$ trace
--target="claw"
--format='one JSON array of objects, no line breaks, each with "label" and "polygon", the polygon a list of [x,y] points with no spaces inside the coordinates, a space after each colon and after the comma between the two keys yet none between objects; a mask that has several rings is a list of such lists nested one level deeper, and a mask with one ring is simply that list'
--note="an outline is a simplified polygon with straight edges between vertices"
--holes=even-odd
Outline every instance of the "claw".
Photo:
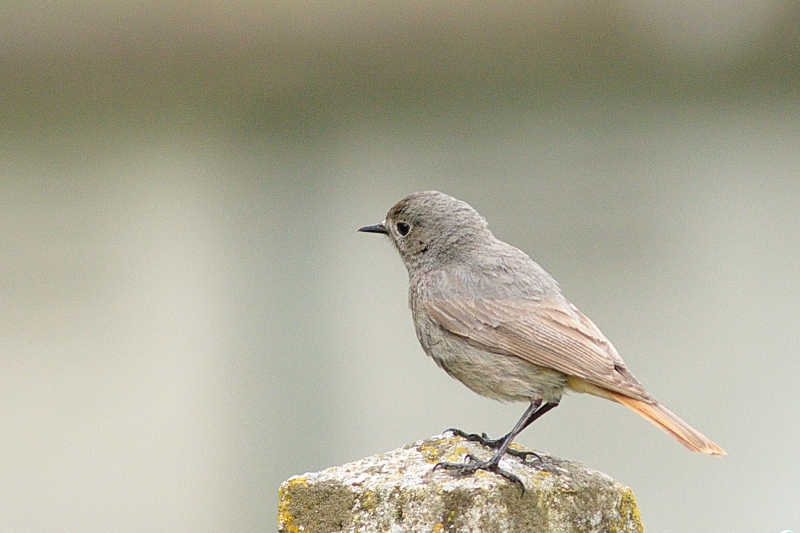
[{"label": "claw", "polygon": [[493,472],[504,477],[510,481],[519,484],[524,495],[525,487],[517,476],[500,468],[499,463],[505,453],[521,458],[524,463],[528,455],[534,455],[542,462],[542,457],[533,452],[513,450],[509,448],[516,436],[531,423],[558,405],[559,399],[542,404],[542,398],[531,400],[531,404],[526,410],[522,417],[508,434],[501,439],[494,440],[489,438],[485,433],[481,435],[469,434],[454,428],[448,430],[455,436],[460,436],[470,441],[475,441],[496,450],[493,456],[487,461],[477,461],[475,457],[467,455],[468,462],[463,464],[456,463],[440,462],[433,469],[441,468],[452,470],[456,476],[463,476],[472,474],[478,470],[484,470]]},{"label": "claw", "polygon": [[525,488],[521,480],[514,474],[503,469],[499,466],[499,462],[490,460],[488,461],[479,461],[473,456],[469,454],[466,459],[471,462],[463,463],[440,462],[436,464],[433,470],[440,468],[453,471],[453,475],[457,477],[463,477],[474,474],[477,470],[483,470],[493,472],[505,478],[511,482],[518,484],[521,490],[521,496],[524,496]]},{"label": "claw", "polygon": [[490,439],[485,432],[480,435],[476,434],[469,434],[459,429],[451,428],[446,431],[451,433],[455,436],[459,436],[469,441],[476,442],[493,449],[499,447],[502,443],[502,439]]},{"label": "claw", "polygon": [[[485,432],[480,435],[476,434],[469,434],[457,428],[451,428],[445,431],[450,432],[455,436],[459,436],[469,441],[478,443],[491,449],[496,449],[500,447],[505,437],[498,439],[491,439]],[[531,454],[541,462],[542,462],[542,458],[536,452],[530,451],[521,451],[510,448],[505,452],[511,455],[520,458],[524,463]]]},{"label": "claw", "polygon": [[531,451],[525,451],[517,450],[510,448],[505,452],[513,456],[520,458],[523,462],[527,461],[528,456],[533,455],[539,462],[543,462],[541,457],[538,453]]}]

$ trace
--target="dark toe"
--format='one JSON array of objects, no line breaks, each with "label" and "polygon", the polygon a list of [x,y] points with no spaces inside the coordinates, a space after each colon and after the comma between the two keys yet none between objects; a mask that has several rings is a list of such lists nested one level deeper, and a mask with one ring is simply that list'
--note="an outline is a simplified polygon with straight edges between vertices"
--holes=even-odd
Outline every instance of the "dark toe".
[{"label": "dark toe", "polygon": [[483,470],[495,473],[514,483],[518,484],[523,496],[525,491],[524,485],[518,476],[501,468],[498,462],[486,461],[477,461],[475,457],[471,455],[467,455],[468,463],[462,463],[441,462],[436,464],[433,470],[441,468],[451,471],[454,476],[459,477],[463,477],[474,474],[477,470]]}]

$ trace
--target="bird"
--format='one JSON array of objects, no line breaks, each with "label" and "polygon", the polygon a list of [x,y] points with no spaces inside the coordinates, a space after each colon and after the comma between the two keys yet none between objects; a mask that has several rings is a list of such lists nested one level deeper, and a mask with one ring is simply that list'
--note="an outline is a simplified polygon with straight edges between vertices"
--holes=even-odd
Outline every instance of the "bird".
[{"label": "bird", "polygon": [[436,466],[463,477],[479,470],[491,471],[521,484],[518,477],[500,467],[500,459],[507,453],[524,456],[530,452],[517,452],[509,447],[515,437],[538,418],[558,406],[565,390],[592,395],[624,405],[674,437],[689,450],[717,456],[727,453],[656,400],[629,370],[615,348],[595,324],[564,296],[557,281],[522,250],[494,237],[485,219],[471,205],[439,191],[424,191],[408,195],[392,206],[382,223],[362,227],[357,231],[387,235],[403,260],[409,275],[409,302],[416,334],[423,349],[443,370],[480,395],[506,402],[529,402],[529,406],[514,428],[501,439],[489,439],[487,435],[467,434],[457,429],[451,431],[495,449],[493,456],[483,462],[470,455],[465,463],[440,462]]}]

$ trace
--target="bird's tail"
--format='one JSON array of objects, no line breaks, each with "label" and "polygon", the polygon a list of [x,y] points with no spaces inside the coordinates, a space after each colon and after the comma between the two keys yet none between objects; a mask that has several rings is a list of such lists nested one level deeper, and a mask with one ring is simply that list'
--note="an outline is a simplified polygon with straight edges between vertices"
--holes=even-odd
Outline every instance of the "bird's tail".
[{"label": "bird's tail", "polygon": [[728,455],[725,451],[658,402],[651,403],[636,399],[605,389],[610,398],[626,406],[673,436],[688,449],[712,455]]}]

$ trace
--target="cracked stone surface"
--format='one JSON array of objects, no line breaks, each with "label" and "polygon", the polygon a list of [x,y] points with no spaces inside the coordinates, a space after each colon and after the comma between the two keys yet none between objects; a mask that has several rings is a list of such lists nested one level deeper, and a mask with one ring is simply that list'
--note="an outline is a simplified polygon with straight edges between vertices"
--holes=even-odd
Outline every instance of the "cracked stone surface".
[{"label": "cracked stone surface", "polygon": [[440,461],[463,462],[469,453],[482,460],[491,457],[492,451],[476,443],[445,433],[395,450],[317,472],[294,476],[280,486],[278,528],[281,533],[314,532],[393,532],[485,532],[560,532],[642,533],[643,528],[634,495],[630,489],[604,474],[587,468],[581,464],[564,460],[539,451],[542,461],[530,456],[524,463],[520,458],[505,456],[500,465],[521,479],[525,487],[524,495],[519,486],[495,474],[481,471],[472,476],[458,478],[441,469],[433,471],[433,466]]}]

